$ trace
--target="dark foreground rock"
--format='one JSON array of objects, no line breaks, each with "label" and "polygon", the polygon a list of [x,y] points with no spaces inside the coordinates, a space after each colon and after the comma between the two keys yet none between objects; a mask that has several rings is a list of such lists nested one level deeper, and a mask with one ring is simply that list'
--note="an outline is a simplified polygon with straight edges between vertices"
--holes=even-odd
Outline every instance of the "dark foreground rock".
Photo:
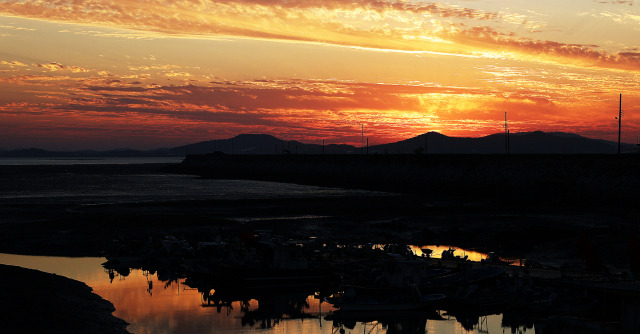
[{"label": "dark foreground rock", "polygon": [[0,283],[3,287],[0,291],[0,332],[5,333],[99,333],[110,334],[129,333],[126,329],[128,323],[112,315],[115,308],[111,303],[92,293],[92,289],[83,283],[64,277],[14,266],[0,265]]}]

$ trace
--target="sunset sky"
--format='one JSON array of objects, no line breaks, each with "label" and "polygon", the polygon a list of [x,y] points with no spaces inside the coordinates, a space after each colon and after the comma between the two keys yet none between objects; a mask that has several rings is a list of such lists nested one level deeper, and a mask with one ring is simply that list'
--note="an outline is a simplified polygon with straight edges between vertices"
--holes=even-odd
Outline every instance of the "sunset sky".
[{"label": "sunset sky", "polygon": [[204,140],[227,138],[243,133],[267,133],[292,141],[360,144],[361,124],[372,145],[404,139],[432,130],[451,136],[480,136],[503,131],[504,112],[508,111],[510,131],[560,131],[577,133],[592,138],[617,139],[618,94],[623,94],[623,141],[636,143],[640,130],[640,2],[615,0],[415,1],[411,0],[315,1],[293,0],[0,0],[0,149],[36,147],[54,150],[171,147]]}]

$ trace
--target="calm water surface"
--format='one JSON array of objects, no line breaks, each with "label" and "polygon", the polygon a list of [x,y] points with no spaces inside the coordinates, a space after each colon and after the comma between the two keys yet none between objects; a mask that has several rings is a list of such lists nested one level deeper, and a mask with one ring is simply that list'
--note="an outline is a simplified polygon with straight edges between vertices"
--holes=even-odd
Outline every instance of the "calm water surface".
[{"label": "calm water surface", "polygon": [[[498,314],[480,318],[480,323],[472,330],[466,330],[456,319],[441,312],[443,320],[410,321],[399,323],[387,323],[380,321],[354,322],[347,327],[326,319],[334,310],[327,303],[322,303],[312,295],[301,297],[307,301],[303,311],[308,317],[303,319],[272,319],[268,321],[255,320],[251,315],[261,308],[274,309],[283,302],[277,296],[269,300],[270,306],[253,299],[249,301],[248,308],[243,310],[240,302],[233,302],[230,307],[203,307],[203,300],[200,293],[184,284],[183,279],[169,283],[158,280],[157,275],[134,269],[127,277],[116,275],[112,280],[101,265],[105,258],[73,258],[13,255],[9,254],[0,254],[0,263],[20,266],[58,274],[84,282],[93,288],[94,292],[113,303],[116,308],[114,314],[130,323],[128,330],[134,333],[184,334],[189,333],[309,333],[339,333],[340,327],[347,333],[429,333],[446,334],[469,333],[497,333],[510,332],[512,328],[502,328],[502,315]],[[528,331],[524,328],[518,328],[523,333]],[[292,294],[285,297],[291,299]]]},{"label": "calm water surface", "polygon": [[68,157],[49,157],[27,158],[6,158],[2,157],[0,160],[0,166],[4,165],[9,166],[21,166],[44,165],[107,165],[111,164],[116,165],[138,164],[161,163],[179,163],[185,158],[181,157],[90,157],[86,158]]},{"label": "calm water surface", "polygon": [[99,204],[168,201],[232,199],[303,198],[367,195],[375,196],[385,194],[378,192],[321,187],[263,181],[203,179],[195,176],[164,173],[156,171],[151,167],[134,169],[134,173],[127,166],[151,163],[178,163],[182,158],[106,158],[76,159],[54,158],[48,159],[0,158],[0,200],[6,203],[35,204]]}]

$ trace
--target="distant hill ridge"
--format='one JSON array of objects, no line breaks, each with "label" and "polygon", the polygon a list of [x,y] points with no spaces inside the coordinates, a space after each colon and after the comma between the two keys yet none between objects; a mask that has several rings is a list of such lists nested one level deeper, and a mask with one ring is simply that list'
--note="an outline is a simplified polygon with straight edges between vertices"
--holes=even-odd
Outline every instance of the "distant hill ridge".
[{"label": "distant hill ridge", "polygon": [[[497,154],[506,153],[506,146],[505,135],[501,133],[476,138],[462,137],[451,137],[435,132],[431,132],[397,142],[366,147],[362,148],[349,145],[339,145],[333,144],[327,145],[303,143],[296,141],[288,141],[264,134],[243,134],[233,138],[207,141],[173,148],[168,152],[186,154],[205,154],[217,151],[227,154],[329,154],[357,154],[361,153],[376,154]],[[515,154],[613,154],[617,152],[617,142],[587,138],[573,133],[533,131],[511,134],[509,140],[509,152]],[[637,152],[636,146],[631,144],[622,144],[623,152]]]},{"label": "distant hill ridge", "polygon": [[[205,141],[167,149],[165,148],[150,150],[117,149],[105,151],[84,150],[80,151],[48,151],[34,148],[18,150],[0,150],[0,157],[142,157],[183,156],[187,154],[204,154],[216,152],[227,154],[356,154],[364,153],[375,154],[506,154],[505,134],[501,133],[476,138],[464,137],[451,137],[435,132],[429,132],[415,137],[397,142],[366,147],[358,147],[342,144],[331,144],[325,145],[304,143],[297,141],[284,140],[267,134],[242,134],[232,138]],[[591,139],[573,133],[535,131],[510,134],[509,151],[513,154],[613,154],[617,152],[617,142],[598,139]],[[621,150],[626,153],[637,152],[638,146],[624,143]]]}]

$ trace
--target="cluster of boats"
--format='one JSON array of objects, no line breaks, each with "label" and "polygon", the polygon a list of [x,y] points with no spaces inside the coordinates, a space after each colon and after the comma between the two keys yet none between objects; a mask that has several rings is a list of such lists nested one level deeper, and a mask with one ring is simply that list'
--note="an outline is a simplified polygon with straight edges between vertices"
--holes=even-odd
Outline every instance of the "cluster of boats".
[{"label": "cluster of boats", "polygon": [[[133,267],[153,272],[168,280],[186,279],[184,283],[202,293],[203,306],[225,307],[234,301],[271,300],[278,294],[295,294],[297,299],[311,295],[330,305],[334,312],[329,316],[335,319],[385,317],[410,313],[433,314],[434,310],[444,310],[451,314],[474,314],[476,321],[467,322],[472,329],[480,315],[514,311],[545,318],[561,315],[588,316],[594,308],[607,306],[601,298],[595,297],[600,291],[562,281],[561,277],[552,277],[524,266],[511,266],[494,255],[488,256],[480,263],[453,254],[453,249],[446,250],[438,259],[426,248],[419,257],[408,245],[390,244],[342,244],[323,241],[313,237],[306,240],[289,240],[266,231],[256,231],[251,233],[226,239],[219,237],[211,241],[188,242],[174,237],[165,237],[160,240],[149,240],[134,253],[129,245],[117,243],[104,266],[111,276],[126,275]],[[588,304],[593,308],[575,315],[573,306]],[[630,302],[629,313],[640,312],[638,304]],[[300,308],[294,308],[288,313],[304,316]],[[616,319],[623,329],[624,319]],[[303,307],[304,301],[293,304]]]}]

